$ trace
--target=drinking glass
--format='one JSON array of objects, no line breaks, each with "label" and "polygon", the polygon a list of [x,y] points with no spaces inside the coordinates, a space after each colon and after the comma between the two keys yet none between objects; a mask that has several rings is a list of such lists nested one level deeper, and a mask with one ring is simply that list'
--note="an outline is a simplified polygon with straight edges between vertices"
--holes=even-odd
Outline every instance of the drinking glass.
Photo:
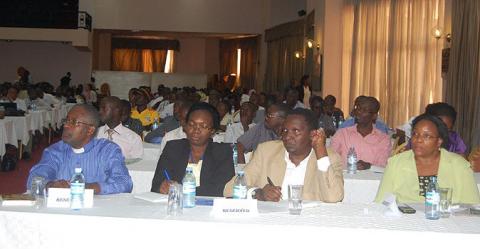
[{"label": "drinking glass", "polygon": [[300,215],[300,214],[302,210],[302,201],[303,185],[288,185],[288,191],[289,209],[289,213],[293,215]]},{"label": "drinking glass", "polygon": [[440,200],[440,206],[439,204],[440,216],[443,218],[447,218],[450,216],[451,212],[452,192],[453,192],[452,188],[439,188]]},{"label": "drinking glass", "polygon": [[35,207],[40,207],[43,203],[44,194],[45,188],[45,180],[43,177],[39,176],[34,176],[36,177],[33,177],[30,190],[30,194],[35,198],[35,203],[36,201]]},{"label": "drinking glass", "polygon": [[183,189],[181,184],[175,182],[175,183],[170,184],[169,189],[168,198],[167,215],[175,216],[180,215],[183,213],[183,202],[182,189]]}]

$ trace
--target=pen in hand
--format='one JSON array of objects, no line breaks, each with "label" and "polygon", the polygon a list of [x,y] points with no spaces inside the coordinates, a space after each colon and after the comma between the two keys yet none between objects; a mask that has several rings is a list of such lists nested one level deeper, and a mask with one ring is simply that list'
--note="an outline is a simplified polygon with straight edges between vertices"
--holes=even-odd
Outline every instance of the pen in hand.
[{"label": "pen in hand", "polygon": [[166,169],[165,168],[163,172],[165,177],[168,181],[171,181],[171,179]]},{"label": "pen in hand", "polygon": [[271,178],[267,176],[267,180],[270,185],[275,186],[271,179],[269,179]]}]

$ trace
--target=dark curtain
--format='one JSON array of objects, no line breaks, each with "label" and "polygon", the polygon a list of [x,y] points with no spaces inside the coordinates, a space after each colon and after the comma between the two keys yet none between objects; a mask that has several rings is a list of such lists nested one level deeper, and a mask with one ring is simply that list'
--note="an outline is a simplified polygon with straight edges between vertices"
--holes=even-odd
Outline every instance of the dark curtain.
[{"label": "dark curtain", "polygon": [[237,87],[241,87],[247,89],[251,89],[255,87],[256,72],[258,63],[258,37],[253,37],[249,38],[220,40],[220,77],[237,72],[237,49],[241,49],[240,68],[240,75],[237,79]]},{"label": "dark curtain", "polygon": [[164,72],[166,62],[167,52],[169,50],[179,50],[179,42],[176,40],[160,40],[152,39],[148,40],[142,39],[112,38],[112,70],[121,71],[153,72]]},{"label": "dark curtain", "polygon": [[304,34],[305,25],[304,24],[304,19],[279,25],[265,31],[265,40],[267,43],[267,56],[265,82],[265,91],[274,91],[283,90],[294,79],[300,79],[304,72],[304,60],[295,58],[295,52],[298,51],[303,52]]},{"label": "dark curtain", "polygon": [[445,89],[445,100],[456,108],[457,112],[456,129],[460,134],[469,148],[480,145],[480,103],[479,99],[480,93],[480,15],[480,1],[476,0],[463,0],[461,1],[452,1],[452,42],[449,61],[448,77]]}]

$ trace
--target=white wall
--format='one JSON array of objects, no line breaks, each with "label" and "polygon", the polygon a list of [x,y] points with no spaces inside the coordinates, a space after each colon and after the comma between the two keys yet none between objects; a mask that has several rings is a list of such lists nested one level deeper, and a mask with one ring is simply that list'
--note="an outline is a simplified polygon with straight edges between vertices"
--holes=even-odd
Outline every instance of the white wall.
[{"label": "white wall", "polygon": [[80,7],[86,9],[94,7],[92,15],[94,20],[93,27],[103,29],[151,30],[160,31],[202,32],[225,33],[263,33],[262,16],[264,11],[263,6],[263,1],[259,0],[179,0],[172,1],[148,0],[103,0],[99,1],[89,0],[80,0]]},{"label": "white wall", "polygon": [[81,51],[69,44],[65,44],[58,42],[44,42],[22,41],[11,41],[13,42],[0,41],[0,82],[8,81],[12,82],[16,80],[16,71],[19,66],[23,66],[30,71],[34,82],[46,81],[58,86],[60,78],[64,76],[67,71],[72,72],[72,83],[87,83],[90,81],[91,59],[91,52]]}]

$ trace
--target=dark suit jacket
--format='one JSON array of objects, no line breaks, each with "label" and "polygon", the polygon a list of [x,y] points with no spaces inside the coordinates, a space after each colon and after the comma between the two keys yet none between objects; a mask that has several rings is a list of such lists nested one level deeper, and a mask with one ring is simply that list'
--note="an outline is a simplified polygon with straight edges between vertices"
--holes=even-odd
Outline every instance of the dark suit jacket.
[{"label": "dark suit jacket", "polygon": [[[196,189],[196,196],[223,196],[224,185],[235,175],[232,154],[232,150],[229,144],[217,143],[210,141],[204,153],[200,177],[200,185]],[[151,192],[159,192],[161,183],[165,180],[164,171],[166,169],[171,179],[180,183],[184,177],[190,153],[190,145],[187,139],[168,141],[158,162],[154,177],[152,181]]]}]

